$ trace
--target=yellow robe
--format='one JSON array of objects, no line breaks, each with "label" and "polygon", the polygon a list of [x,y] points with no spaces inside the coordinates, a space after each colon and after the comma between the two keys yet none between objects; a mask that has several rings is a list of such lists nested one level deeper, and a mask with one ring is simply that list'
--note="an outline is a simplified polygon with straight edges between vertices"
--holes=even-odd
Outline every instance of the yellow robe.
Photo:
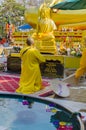
[{"label": "yellow robe", "polygon": [[80,65],[79,70],[78,68],[75,74],[75,77],[78,78],[84,74],[86,73],[86,47],[83,51],[82,56],[80,60]]},{"label": "yellow robe", "polygon": [[[21,64],[21,74],[20,78],[19,87],[16,91],[17,92],[25,94],[31,94],[35,92],[40,90],[41,88],[41,81],[42,81],[40,69],[39,65],[41,62],[45,62],[45,59],[36,48],[26,47],[22,49],[20,53],[22,63]],[[22,53],[26,50],[27,50],[24,54]]]}]

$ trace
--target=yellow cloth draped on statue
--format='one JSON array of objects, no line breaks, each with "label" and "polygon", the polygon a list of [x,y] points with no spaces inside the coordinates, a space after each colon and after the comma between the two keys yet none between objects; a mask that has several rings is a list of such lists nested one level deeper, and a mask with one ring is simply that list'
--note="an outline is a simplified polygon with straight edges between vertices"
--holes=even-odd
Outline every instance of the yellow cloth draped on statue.
[{"label": "yellow cloth draped on statue", "polygon": [[[40,33],[45,33],[54,32],[52,31],[56,29],[55,23],[50,19],[47,18],[45,19],[40,20],[38,27],[39,25],[39,31],[38,29],[39,33],[42,32]],[[47,35],[48,35],[48,34],[47,33]]]}]

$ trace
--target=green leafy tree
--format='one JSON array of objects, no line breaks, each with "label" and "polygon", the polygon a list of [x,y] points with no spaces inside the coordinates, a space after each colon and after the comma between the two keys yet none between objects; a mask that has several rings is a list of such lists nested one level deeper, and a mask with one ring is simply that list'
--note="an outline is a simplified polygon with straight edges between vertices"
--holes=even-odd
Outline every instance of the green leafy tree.
[{"label": "green leafy tree", "polygon": [[[2,26],[0,26],[3,34],[4,28],[7,22],[9,22],[15,25],[15,26],[19,26],[20,25],[24,23],[24,19],[20,19],[24,17],[25,7],[24,5],[18,2],[15,1],[17,0],[4,0],[0,6],[0,24]],[[22,23],[21,22],[22,20]]]}]

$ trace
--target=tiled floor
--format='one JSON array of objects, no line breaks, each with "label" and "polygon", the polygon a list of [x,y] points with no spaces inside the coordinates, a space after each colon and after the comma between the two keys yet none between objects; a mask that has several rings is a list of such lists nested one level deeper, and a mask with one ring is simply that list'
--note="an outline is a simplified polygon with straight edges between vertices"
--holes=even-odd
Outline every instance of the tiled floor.
[{"label": "tiled floor", "polygon": [[[70,91],[70,95],[68,97],[62,98],[57,95],[54,93],[50,96],[46,97],[43,98],[51,98],[49,99],[56,101],[54,102],[60,103],[60,104],[68,109],[68,108],[76,112],[85,112],[86,114],[86,83],[84,79],[83,78],[82,82],[80,82],[80,86],[73,86],[74,81],[72,80],[74,80],[74,76],[73,75],[75,74],[68,76],[67,78],[61,79],[63,81],[67,83],[69,83],[72,85],[69,87]],[[54,84],[55,85],[56,85],[58,81],[58,78],[51,80],[48,79],[53,86],[53,82]],[[44,91],[48,91],[48,89],[50,88],[46,87],[47,90]],[[83,81],[84,80],[84,83]]]}]

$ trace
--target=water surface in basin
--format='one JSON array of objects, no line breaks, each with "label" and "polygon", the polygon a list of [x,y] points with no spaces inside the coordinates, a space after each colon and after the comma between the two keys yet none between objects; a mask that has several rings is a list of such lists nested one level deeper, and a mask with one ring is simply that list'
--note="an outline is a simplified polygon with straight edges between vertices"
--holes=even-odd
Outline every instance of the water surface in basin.
[{"label": "water surface in basin", "polygon": [[56,129],[52,123],[50,121],[51,116],[54,114],[50,109],[46,109],[48,108],[46,107],[50,108],[49,107],[48,105],[41,103],[35,102],[32,104],[32,108],[28,108],[28,105],[24,105],[21,99],[17,99],[5,98],[0,98],[0,126],[2,130],[56,130]]}]

